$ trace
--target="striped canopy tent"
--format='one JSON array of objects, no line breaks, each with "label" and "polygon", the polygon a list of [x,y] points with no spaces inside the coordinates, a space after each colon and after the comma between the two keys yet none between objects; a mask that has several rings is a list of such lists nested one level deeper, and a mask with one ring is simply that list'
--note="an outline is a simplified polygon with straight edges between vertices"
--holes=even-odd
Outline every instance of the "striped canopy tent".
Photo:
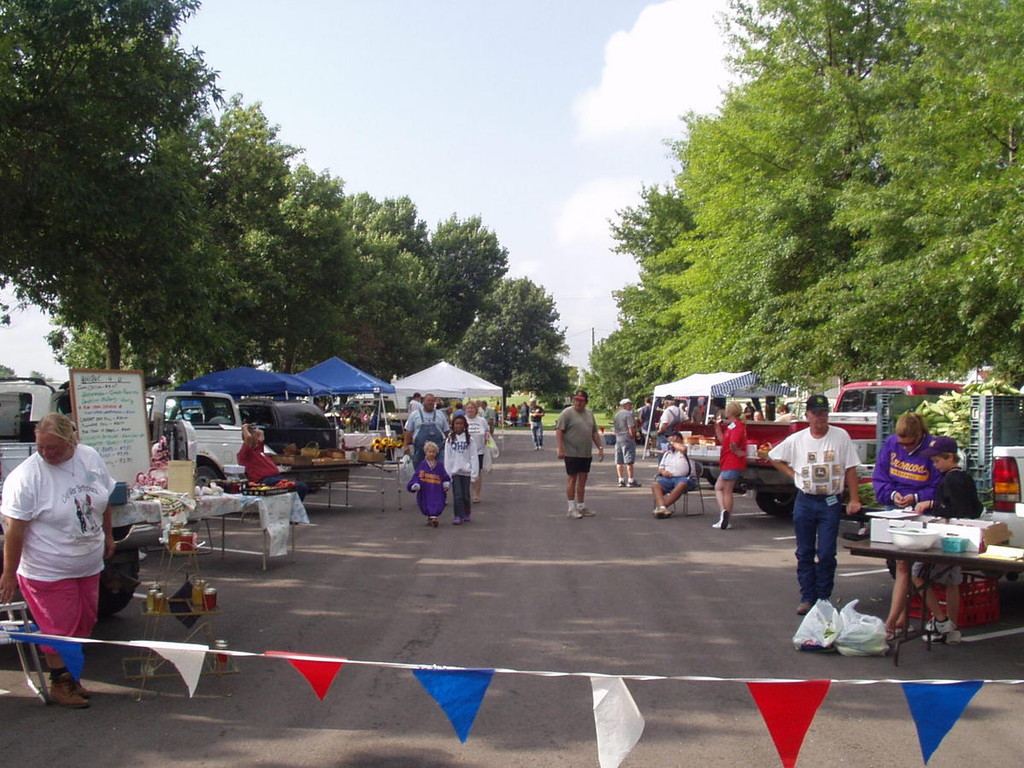
[{"label": "striped canopy tent", "polygon": [[[752,398],[788,396],[792,389],[786,385],[760,383],[758,374],[751,371],[743,372],[725,372],[694,374],[678,380],[656,386],[653,392],[655,398],[662,398],[670,395],[680,400],[691,399],[690,407],[693,405],[692,399],[702,397],[708,400],[712,398]],[[654,427],[652,422],[647,429]]]}]

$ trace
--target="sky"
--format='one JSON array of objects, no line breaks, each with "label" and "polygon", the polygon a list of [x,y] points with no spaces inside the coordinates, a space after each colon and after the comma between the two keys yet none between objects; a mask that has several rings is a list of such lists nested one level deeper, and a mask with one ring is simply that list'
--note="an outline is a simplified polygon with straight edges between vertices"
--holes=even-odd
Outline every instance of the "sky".
[{"label": "sky", "polygon": [[[225,96],[240,94],[245,104],[259,103],[284,142],[304,149],[300,158],[317,171],[343,179],[347,194],[366,192],[378,199],[408,196],[431,231],[446,218],[479,216],[509,252],[509,277],[528,277],[554,298],[570,351],[568,362],[585,368],[591,345],[617,328],[617,314],[612,292],[639,279],[633,258],[614,253],[609,223],[621,209],[639,204],[642,185],[669,184],[678,168],[665,142],[684,137],[681,114],[715,112],[729,78],[723,59],[726,47],[718,21],[728,0],[526,0],[481,2],[477,0],[208,0],[182,29],[181,45],[200,50]],[[0,329],[0,362],[24,376],[33,371],[66,379],[44,342],[48,320],[32,308],[13,313],[11,326]]]}]

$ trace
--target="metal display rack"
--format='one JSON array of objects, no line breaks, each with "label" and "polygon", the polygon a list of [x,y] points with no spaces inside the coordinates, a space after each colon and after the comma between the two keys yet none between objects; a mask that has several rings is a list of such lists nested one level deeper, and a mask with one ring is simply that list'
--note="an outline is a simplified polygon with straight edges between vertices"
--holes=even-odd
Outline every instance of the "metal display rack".
[{"label": "metal display rack", "polygon": [[[189,631],[181,642],[190,642],[201,635],[205,643],[211,650],[204,658],[202,675],[219,677],[238,673],[239,669],[230,655],[217,653],[213,617],[221,612],[217,606],[206,607],[205,602],[196,603],[192,596],[195,580],[201,577],[198,564],[199,550],[175,551],[165,548],[162,553],[158,573],[158,583],[167,586],[182,579],[181,585],[173,595],[165,595],[152,609],[147,600],[142,607],[145,624],[143,635],[144,640],[158,640],[168,618],[178,621]],[[142,696],[147,680],[160,678],[179,677],[179,673],[172,663],[151,649],[142,654],[125,658],[121,664],[127,679],[140,681],[138,699]]]}]

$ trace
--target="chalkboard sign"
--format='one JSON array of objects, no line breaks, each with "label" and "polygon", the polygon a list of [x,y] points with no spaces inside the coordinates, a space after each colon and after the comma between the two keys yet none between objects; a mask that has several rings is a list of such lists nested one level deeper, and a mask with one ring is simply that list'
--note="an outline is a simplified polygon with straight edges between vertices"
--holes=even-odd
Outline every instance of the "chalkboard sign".
[{"label": "chalkboard sign", "polygon": [[112,477],[133,487],[138,473],[146,473],[150,466],[150,444],[144,395],[143,373],[139,371],[73,369],[70,373],[73,416],[78,428],[80,442],[94,448],[104,460]]}]

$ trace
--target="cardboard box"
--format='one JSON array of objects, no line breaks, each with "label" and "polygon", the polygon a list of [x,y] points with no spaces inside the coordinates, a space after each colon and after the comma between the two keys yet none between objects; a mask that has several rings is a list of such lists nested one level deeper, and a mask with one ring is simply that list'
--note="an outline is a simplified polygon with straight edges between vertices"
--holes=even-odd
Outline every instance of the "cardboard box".
[{"label": "cardboard box", "polygon": [[919,518],[896,520],[881,518],[872,518],[871,522],[870,541],[874,543],[892,543],[891,530],[923,530],[925,526],[923,518],[919,516]]}]

